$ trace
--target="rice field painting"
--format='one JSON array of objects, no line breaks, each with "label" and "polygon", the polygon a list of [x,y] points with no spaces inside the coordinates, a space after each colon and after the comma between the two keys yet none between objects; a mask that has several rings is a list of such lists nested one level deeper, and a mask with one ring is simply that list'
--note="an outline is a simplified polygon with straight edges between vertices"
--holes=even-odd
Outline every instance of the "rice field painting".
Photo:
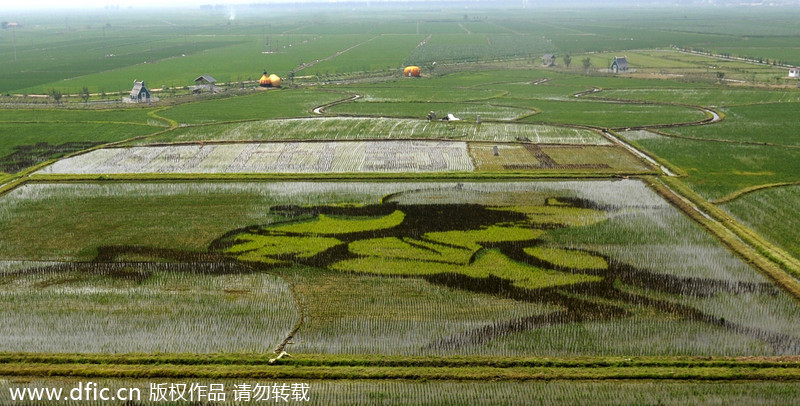
[{"label": "rice field painting", "polygon": [[[75,302],[77,310],[59,313],[77,325],[94,322],[81,315],[81,309],[99,309],[111,294],[115,303],[143,306],[143,323],[157,323],[159,292],[177,288],[205,293],[195,325],[201,332],[219,321],[201,315],[220,308],[220,303],[255,303],[260,291],[272,296],[266,308],[251,305],[222,311],[235,317],[227,324],[233,336],[217,336],[196,351],[226,349],[258,320],[270,327],[274,338],[264,339],[252,349],[266,354],[278,346],[294,353],[392,354],[552,356],[598,354],[683,355],[788,355],[800,353],[800,336],[793,327],[800,319],[800,307],[775,285],[730,253],[639,181],[368,183],[260,183],[245,185],[239,192],[262,197],[239,208],[267,221],[229,229],[208,240],[201,251],[170,247],[192,234],[203,233],[203,226],[182,227],[195,219],[180,211],[158,215],[165,226],[171,224],[175,234],[158,240],[121,235],[120,243],[69,247],[69,239],[59,251],[95,252],[89,262],[7,262],[3,274],[5,298],[27,308],[0,314],[8,323],[24,314],[29,326],[46,326],[54,317],[45,304],[59,297]],[[167,184],[119,187],[113,205],[106,204],[94,214],[112,221],[135,200],[154,200],[141,193],[191,199],[228,186],[201,183],[193,186]],[[68,205],[78,210],[93,193],[63,194],[74,186],[41,187],[42,192],[5,196],[14,207],[40,200],[46,205]],[[81,346],[76,332],[60,331],[47,348],[51,350],[96,351],[93,346]],[[96,313],[116,327],[99,335],[124,337],[128,328],[114,306]],[[220,199],[211,199],[206,214],[215,213],[214,228],[223,231],[225,215]],[[143,328],[140,343],[153,342],[151,350],[174,348]],[[31,341],[5,340],[10,351],[40,350]],[[37,227],[26,238],[46,240],[50,229]],[[686,251],[701,252],[705,261],[687,260]],[[139,348],[124,339],[110,348]],[[35,337],[34,329],[15,332],[15,337]],[[12,212],[4,214],[0,226],[16,221]],[[62,222],[70,215],[63,212],[49,221]],[[265,287],[256,290],[255,280]]]},{"label": "rice field painting", "polygon": [[[469,2],[469,8],[453,13],[452,3],[293,4],[275,0],[268,4],[192,5],[160,9],[30,10],[35,4],[10,4],[0,35],[0,253],[0,405],[235,405],[291,402],[326,405],[505,405],[558,404],[711,405],[796,404],[800,387],[800,228],[796,208],[800,198],[799,49],[795,43],[800,12],[795,0],[772,0],[762,7],[718,1],[673,9],[652,5]],[[71,397],[89,387],[141,397],[108,399]]]}]

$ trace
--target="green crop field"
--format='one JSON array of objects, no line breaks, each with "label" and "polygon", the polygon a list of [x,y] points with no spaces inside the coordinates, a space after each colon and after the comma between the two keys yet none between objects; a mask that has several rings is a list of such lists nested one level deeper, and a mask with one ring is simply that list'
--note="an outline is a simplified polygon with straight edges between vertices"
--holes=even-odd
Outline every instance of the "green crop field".
[{"label": "green crop field", "polygon": [[[646,2],[604,6],[576,0],[564,2],[422,3],[196,5],[171,9],[124,8],[4,11],[0,42],[0,404],[27,404],[16,388],[71,388],[91,380],[110,388],[141,388],[142,398],[109,402],[120,405],[159,404],[152,391],[194,383],[223,388],[224,399],[206,395],[175,404],[249,404],[245,397],[270,394],[269,403],[307,392],[298,402],[329,405],[592,404],[793,404],[800,390],[800,258],[797,207],[800,196],[800,129],[795,112],[800,105],[800,81],[788,74],[800,61],[794,37],[800,26],[800,6],[780,0],[761,7],[697,5],[670,8]],[[130,99],[134,81],[144,81],[153,98],[140,104]],[[107,404],[61,397],[41,404]],[[264,71],[282,79],[268,88],[258,85]],[[613,58],[626,57],[629,69],[613,73]],[[420,67],[419,77],[402,76],[409,64]]]},{"label": "green crop field", "polygon": [[764,190],[745,195],[725,204],[723,207],[746,224],[792,253],[795,257],[800,256],[800,237],[798,233],[797,218],[793,216],[775,216],[774,213],[780,213],[791,212],[793,207],[797,207],[800,190],[797,186],[783,186]]},{"label": "green crop field", "polygon": [[148,138],[135,140],[130,144],[141,145],[166,142],[229,141],[329,140],[406,139],[448,139],[466,141],[480,141],[513,142],[520,139],[536,143],[582,145],[608,145],[609,141],[596,131],[571,127],[489,122],[478,124],[466,120],[454,122],[428,121],[420,119],[373,118],[365,117],[318,117],[305,119],[258,120],[241,123],[194,126],[186,126]]}]

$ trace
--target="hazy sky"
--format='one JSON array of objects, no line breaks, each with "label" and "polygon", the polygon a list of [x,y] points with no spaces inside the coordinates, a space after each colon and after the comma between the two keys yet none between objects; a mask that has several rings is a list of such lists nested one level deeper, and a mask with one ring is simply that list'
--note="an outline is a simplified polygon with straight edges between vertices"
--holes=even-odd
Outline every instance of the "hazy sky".
[{"label": "hazy sky", "polygon": [[[117,5],[121,8],[126,8],[130,6],[138,7],[189,6],[197,7],[201,4],[224,4],[229,3],[225,1],[169,0],[65,0],[26,0],[20,1],[8,0],[4,0],[2,5],[0,5],[0,14],[5,9],[31,9],[29,10],[76,8],[102,8],[109,5]],[[261,0],[257,2],[271,2],[275,0]]]}]

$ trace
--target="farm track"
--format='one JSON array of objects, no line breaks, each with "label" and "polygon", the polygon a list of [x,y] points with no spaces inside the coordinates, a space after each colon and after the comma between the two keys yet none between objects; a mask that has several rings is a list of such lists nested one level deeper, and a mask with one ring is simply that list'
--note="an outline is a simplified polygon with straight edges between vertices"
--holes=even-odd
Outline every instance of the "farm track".
[{"label": "farm track", "polygon": [[653,158],[644,152],[635,147],[629,143],[623,140],[619,137],[610,131],[602,130],[603,134],[609,138],[615,143],[621,146],[638,157],[648,162],[654,166],[658,167],[666,176],[678,176],[668,168],[658,162]]},{"label": "farm track", "polygon": [[[675,103],[666,103],[647,101],[593,97],[588,98],[597,101],[603,101],[613,103],[640,105],[655,105],[683,107],[698,110],[703,112],[709,117],[702,120],[678,123],[648,125],[625,127],[615,127],[614,130],[644,130],[664,128],[670,128],[690,126],[705,125],[716,123],[724,119],[724,116],[712,109],[707,107],[690,105]],[[602,92],[601,88],[593,88],[585,91],[574,93],[573,97],[579,98],[588,95]]]},{"label": "farm track", "polygon": [[339,100],[316,107],[311,110],[312,113],[319,115],[325,115],[324,109],[340,104],[357,100],[362,96],[358,94],[354,94],[349,97]]}]

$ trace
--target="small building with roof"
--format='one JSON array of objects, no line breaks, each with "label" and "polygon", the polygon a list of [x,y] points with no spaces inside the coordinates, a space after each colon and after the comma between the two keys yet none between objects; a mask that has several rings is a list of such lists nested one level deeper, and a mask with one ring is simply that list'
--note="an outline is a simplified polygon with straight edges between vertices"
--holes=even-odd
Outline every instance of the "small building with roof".
[{"label": "small building with roof", "polygon": [[626,72],[629,70],[629,66],[626,55],[623,57],[614,57],[614,61],[612,63],[610,68],[611,72],[615,73]]},{"label": "small building with roof", "polygon": [[217,80],[209,75],[202,75],[194,80],[196,86],[191,86],[190,89],[193,93],[200,93],[204,91],[214,93],[218,91],[216,84]]},{"label": "small building with roof", "polygon": [[800,78],[800,68],[796,67],[792,67],[789,71],[789,78]]},{"label": "small building with roof", "polygon": [[159,100],[153,97],[149,89],[145,85],[144,81],[140,81],[134,80],[134,85],[130,93],[130,98],[123,98],[123,101],[130,103],[148,103],[153,102]]},{"label": "small building with roof", "polygon": [[544,54],[542,58],[542,64],[543,66],[552,67],[556,65],[556,55],[554,54]]}]

